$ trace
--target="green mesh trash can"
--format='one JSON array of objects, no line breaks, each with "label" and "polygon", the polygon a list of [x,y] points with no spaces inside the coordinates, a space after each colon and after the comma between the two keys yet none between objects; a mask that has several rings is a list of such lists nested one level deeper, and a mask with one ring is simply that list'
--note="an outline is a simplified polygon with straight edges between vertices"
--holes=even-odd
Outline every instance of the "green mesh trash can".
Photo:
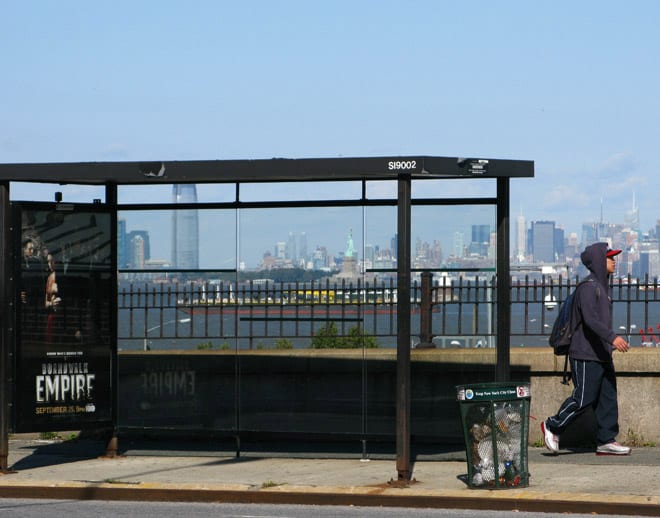
[{"label": "green mesh trash can", "polygon": [[529,411],[531,395],[529,382],[507,382],[505,383],[488,383],[460,385],[456,387],[459,404],[466,449],[468,469],[468,487],[489,489],[500,488],[527,487],[529,483],[528,459]]}]

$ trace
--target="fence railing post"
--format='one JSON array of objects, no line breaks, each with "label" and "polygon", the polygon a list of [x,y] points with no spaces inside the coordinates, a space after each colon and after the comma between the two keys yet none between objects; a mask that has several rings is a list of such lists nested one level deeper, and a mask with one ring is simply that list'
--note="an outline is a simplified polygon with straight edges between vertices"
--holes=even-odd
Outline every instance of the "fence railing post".
[{"label": "fence railing post", "polygon": [[430,272],[422,272],[421,277],[421,290],[420,313],[420,342],[417,347],[420,348],[431,348],[435,347],[432,341],[433,337],[432,332],[432,306],[431,302],[432,282],[433,274]]}]

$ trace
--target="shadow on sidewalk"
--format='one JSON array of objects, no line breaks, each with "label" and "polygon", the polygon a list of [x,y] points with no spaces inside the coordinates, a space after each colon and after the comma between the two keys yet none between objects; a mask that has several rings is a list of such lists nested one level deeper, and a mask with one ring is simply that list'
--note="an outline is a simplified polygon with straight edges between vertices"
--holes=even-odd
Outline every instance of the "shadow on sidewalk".
[{"label": "shadow on sidewalk", "polygon": [[87,439],[81,440],[76,439],[72,440],[52,442],[52,440],[40,445],[39,441],[29,441],[13,449],[14,453],[20,457],[11,467],[13,470],[23,470],[61,464],[83,460],[98,458],[106,454],[106,444],[104,441]]}]

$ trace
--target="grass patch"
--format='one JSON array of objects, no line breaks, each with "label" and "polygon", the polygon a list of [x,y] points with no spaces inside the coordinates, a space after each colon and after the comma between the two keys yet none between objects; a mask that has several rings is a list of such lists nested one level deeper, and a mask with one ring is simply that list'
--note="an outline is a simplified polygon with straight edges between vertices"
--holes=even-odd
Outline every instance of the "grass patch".
[{"label": "grass patch", "polygon": [[653,441],[647,441],[642,434],[631,429],[628,429],[625,439],[625,444],[626,444],[632,447],[655,447],[656,443]]},{"label": "grass patch", "polygon": [[262,489],[280,486],[280,485],[284,485],[283,484],[275,482],[271,480],[266,480],[268,481],[263,482],[261,486]]},{"label": "grass patch", "polygon": [[47,432],[40,432],[39,435],[39,439],[44,440],[58,440],[62,438],[61,434],[58,432],[54,432],[51,431]]}]

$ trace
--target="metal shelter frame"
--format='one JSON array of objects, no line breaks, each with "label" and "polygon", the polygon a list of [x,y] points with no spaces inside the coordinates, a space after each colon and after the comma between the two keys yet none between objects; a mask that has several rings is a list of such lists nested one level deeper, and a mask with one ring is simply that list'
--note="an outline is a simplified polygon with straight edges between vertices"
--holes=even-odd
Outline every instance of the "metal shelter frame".
[{"label": "metal shelter frame", "polygon": [[[117,186],[122,185],[236,183],[237,191],[241,183],[340,181],[362,181],[364,198],[365,182],[372,180],[396,180],[398,185],[397,208],[398,249],[397,278],[398,300],[397,323],[396,416],[396,463],[399,480],[409,480],[411,475],[410,424],[411,391],[410,320],[411,242],[411,181],[420,179],[496,178],[496,198],[485,198],[483,202],[496,205],[497,235],[496,272],[500,282],[510,283],[510,178],[534,177],[533,161],[494,159],[421,156],[395,156],[390,157],[355,158],[285,159],[140,162],[34,163],[0,164],[0,274],[3,280],[0,295],[1,318],[0,359],[0,470],[7,471],[9,421],[11,417],[11,384],[15,374],[11,370],[15,345],[13,341],[13,322],[12,265],[10,260],[13,226],[11,219],[9,182],[25,182],[105,186],[105,203],[117,222]],[[496,307],[498,318],[495,381],[509,381],[510,357],[508,342],[511,328],[510,286],[502,286],[497,290]],[[470,204],[473,199],[467,197],[444,200],[447,204],[460,205]],[[114,375],[116,380],[116,353]]]}]

